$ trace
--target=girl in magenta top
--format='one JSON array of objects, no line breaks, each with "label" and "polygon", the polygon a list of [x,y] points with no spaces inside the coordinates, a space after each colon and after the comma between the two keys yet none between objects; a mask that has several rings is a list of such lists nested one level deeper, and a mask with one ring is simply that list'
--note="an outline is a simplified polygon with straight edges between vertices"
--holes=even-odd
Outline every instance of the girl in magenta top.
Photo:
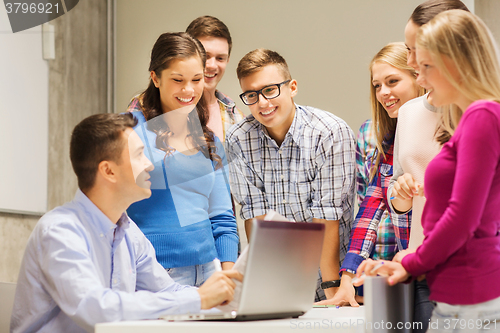
[{"label": "girl in magenta top", "polygon": [[[406,251],[401,263],[387,262],[375,272],[370,272],[377,263],[370,260],[361,264],[357,272],[358,277],[363,272],[370,276],[379,273],[389,275],[389,283],[392,284],[425,275],[431,291],[430,299],[437,302],[430,328],[442,331],[452,318],[462,318],[476,329],[500,329],[500,324],[492,321],[500,318],[500,223],[498,211],[500,199],[500,68],[496,45],[489,30],[479,18],[465,11],[453,10],[441,13],[420,28],[417,34],[417,61],[420,69],[419,84],[429,90],[436,106],[452,105],[449,118],[456,129],[449,141],[427,167],[424,190],[427,200],[422,217],[425,238],[421,246],[413,253]],[[462,111],[464,116],[454,124],[452,119]]]}]

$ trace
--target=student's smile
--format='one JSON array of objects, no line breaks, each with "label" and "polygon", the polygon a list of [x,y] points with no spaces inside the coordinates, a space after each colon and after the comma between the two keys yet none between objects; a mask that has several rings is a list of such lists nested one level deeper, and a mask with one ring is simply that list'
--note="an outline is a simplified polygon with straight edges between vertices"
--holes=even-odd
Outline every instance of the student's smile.
[{"label": "student's smile", "polygon": [[265,110],[260,111],[260,114],[264,117],[270,117],[274,115],[275,115],[276,111],[278,107],[277,106],[275,107],[266,108]]},{"label": "student's smile", "polygon": [[180,104],[183,105],[188,105],[193,104],[195,97],[194,99],[194,95],[193,97],[188,97],[184,98],[180,97],[176,97]]},{"label": "student's smile", "polygon": [[204,69],[200,58],[195,56],[185,59],[178,59],[172,62],[168,68],[163,70],[158,77],[155,72],[151,72],[151,77],[155,85],[159,91],[163,112],[169,112],[183,107],[196,105],[201,97],[204,89]]},{"label": "student's smile", "polygon": [[416,82],[409,72],[397,68],[385,62],[380,61],[374,63],[372,66],[372,83],[375,90],[375,94],[378,101],[385,109],[391,118],[397,118],[399,109],[405,103],[416,96],[418,89]]},{"label": "student's smile", "polygon": [[389,110],[396,107],[396,104],[401,100],[397,99],[391,99],[389,100],[384,102],[386,110]]},{"label": "student's smile", "polygon": [[210,91],[214,91],[222,78],[229,60],[229,46],[226,39],[218,37],[200,37],[199,40],[205,48],[207,57],[206,66],[204,73],[205,85],[205,90]]}]

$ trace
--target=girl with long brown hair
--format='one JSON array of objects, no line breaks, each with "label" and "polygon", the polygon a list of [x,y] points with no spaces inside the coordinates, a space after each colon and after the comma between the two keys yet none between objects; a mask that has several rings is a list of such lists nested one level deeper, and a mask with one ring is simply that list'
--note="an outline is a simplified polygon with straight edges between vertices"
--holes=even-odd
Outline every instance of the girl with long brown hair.
[{"label": "girl with long brown hair", "polygon": [[225,171],[224,147],[207,126],[208,116],[202,97],[204,85],[205,52],[200,42],[186,33],[165,33],[158,38],[151,53],[149,87],[131,102],[128,109],[140,121],[135,130],[143,141],[149,158],[156,168],[151,172],[152,194],[150,198],[131,205],[127,213],[137,224],[155,247],[157,259],[177,283],[199,286],[217,269],[214,258],[221,260],[223,269],[231,268],[237,257],[238,236]]}]

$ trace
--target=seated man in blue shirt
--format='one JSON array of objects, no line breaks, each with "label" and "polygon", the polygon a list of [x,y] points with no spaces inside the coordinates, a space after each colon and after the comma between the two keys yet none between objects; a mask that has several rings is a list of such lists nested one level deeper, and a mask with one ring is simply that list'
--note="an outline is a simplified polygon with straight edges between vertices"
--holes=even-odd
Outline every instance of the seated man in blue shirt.
[{"label": "seated man in blue shirt", "polygon": [[95,323],[125,320],[154,319],[164,314],[185,313],[196,313],[232,300],[235,284],[230,278],[242,279],[241,275],[235,271],[217,272],[199,288],[176,284],[157,261],[153,247],[133,221],[124,213],[128,205],[151,196],[149,172],[154,168],[143,152],[144,148],[140,139],[132,129],[138,123],[131,114],[100,114],[86,118],[75,127],[71,138],[70,155],[73,168],[77,176],[79,189],[72,201],[45,214],[35,227],[28,242],[20,270],[11,322],[11,332],[76,332],[93,331]]},{"label": "seated man in blue shirt", "polygon": [[273,210],[293,221],[325,223],[326,230],[320,266],[322,278],[316,299],[332,298],[340,285],[339,268],[347,250],[353,217],[355,177],[355,138],[353,132],[343,120],[330,113],[315,108],[296,105],[293,100],[297,93],[297,81],[292,78],[285,60],[276,52],[263,49],[257,49],[246,54],[240,61],[237,68],[237,75],[243,92],[240,96],[244,104],[248,105],[252,114],[230,129],[226,137],[227,153],[230,159],[230,179],[233,196],[242,205],[241,215],[245,222],[248,237],[252,218],[262,218],[269,210]]}]

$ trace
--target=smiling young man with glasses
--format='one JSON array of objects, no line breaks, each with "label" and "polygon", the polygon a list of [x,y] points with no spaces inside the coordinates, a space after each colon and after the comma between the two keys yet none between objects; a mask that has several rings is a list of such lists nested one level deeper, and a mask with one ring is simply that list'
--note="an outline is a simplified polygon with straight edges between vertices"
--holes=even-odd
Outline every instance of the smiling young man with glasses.
[{"label": "smiling young man with glasses", "polygon": [[233,196],[242,206],[241,215],[245,222],[246,234],[250,236],[250,219],[263,217],[270,209],[294,221],[324,223],[326,230],[320,267],[322,273],[321,288],[318,288],[317,299],[332,298],[340,285],[339,268],[347,249],[353,217],[355,174],[355,138],[353,132],[345,122],[332,114],[315,108],[296,105],[293,100],[297,92],[297,81],[292,79],[286,62],[277,52],[263,49],[257,49],[246,54],[238,64],[237,73],[243,93],[239,96],[249,108],[252,114],[230,129],[226,136],[227,152],[230,159],[230,177]]}]

